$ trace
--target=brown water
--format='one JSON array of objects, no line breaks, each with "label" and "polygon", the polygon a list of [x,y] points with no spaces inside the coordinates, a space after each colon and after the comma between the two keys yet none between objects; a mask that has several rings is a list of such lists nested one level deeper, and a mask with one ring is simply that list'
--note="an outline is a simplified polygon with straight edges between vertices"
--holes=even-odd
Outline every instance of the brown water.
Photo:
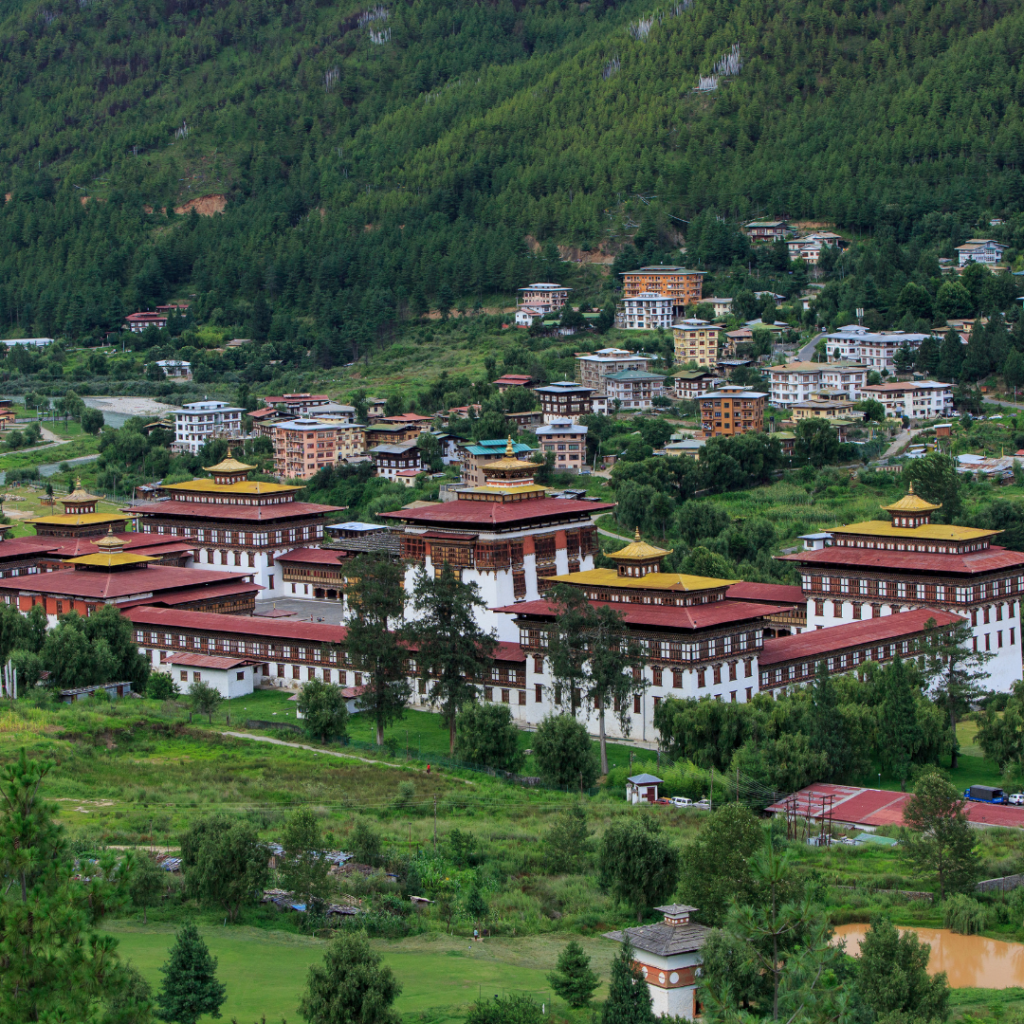
[{"label": "brown water", "polygon": [[[933,974],[946,971],[951,988],[964,988],[973,987],[999,989],[1024,986],[1024,945],[976,936],[959,935],[944,929],[917,928],[913,929],[899,928],[900,932],[914,930],[922,942],[927,942],[931,948],[928,970]],[[839,926],[835,929],[836,939],[845,939],[847,952],[858,956],[861,939],[868,929],[868,924],[854,923]]]}]

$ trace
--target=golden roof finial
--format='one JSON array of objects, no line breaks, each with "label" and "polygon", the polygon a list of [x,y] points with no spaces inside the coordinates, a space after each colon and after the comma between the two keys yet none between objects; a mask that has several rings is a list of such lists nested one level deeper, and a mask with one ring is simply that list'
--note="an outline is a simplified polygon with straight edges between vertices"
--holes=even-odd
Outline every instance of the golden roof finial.
[{"label": "golden roof finial", "polygon": [[914,492],[913,481],[909,481],[909,488],[908,493],[912,495]]},{"label": "golden roof finial", "polygon": [[509,458],[514,457],[515,453],[512,438],[510,433],[507,438],[507,444],[505,452],[505,456]]},{"label": "golden roof finial", "polygon": [[641,537],[640,532],[638,527],[635,528],[635,533],[634,540],[636,541],[640,541]]}]

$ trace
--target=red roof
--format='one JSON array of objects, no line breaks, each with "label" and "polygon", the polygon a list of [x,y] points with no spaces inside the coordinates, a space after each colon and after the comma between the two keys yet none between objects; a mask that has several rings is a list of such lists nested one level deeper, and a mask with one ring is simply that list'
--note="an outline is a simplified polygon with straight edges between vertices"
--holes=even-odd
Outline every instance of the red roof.
[{"label": "red roof", "polygon": [[264,397],[265,405],[270,406],[278,404],[306,404],[310,402],[326,403],[330,401],[329,396],[324,394],[289,393],[284,395],[268,396]]},{"label": "red roof", "polygon": [[[834,821],[870,827],[904,824],[903,811],[913,794],[876,789],[864,789],[836,784],[816,783],[774,803],[767,809],[772,812],[785,812],[788,801],[795,800],[797,815],[819,819],[823,812],[828,816],[831,797],[831,815]],[[1024,807],[967,801],[965,805],[966,817],[974,824],[994,826],[1024,827]]]},{"label": "red roof", "polygon": [[189,629],[236,634],[247,638],[255,636],[261,638],[336,644],[343,643],[347,634],[345,627],[330,624],[248,617],[218,613],[186,611],[148,606],[141,606],[125,610],[125,616],[136,625],[175,629]]},{"label": "red roof", "polygon": [[398,424],[416,424],[424,422],[431,422],[431,417],[413,413],[405,413],[396,415],[385,417],[379,421],[383,424],[387,424],[391,423]]},{"label": "red roof", "polygon": [[491,383],[495,386],[508,385],[521,386],[533,381],[532,376],[525,374],[505,374]]},{"label": "red roof", "polygon": [[222,657],[187,652],[183,653],[173,653],[163,659],[162,663],[213,669],[228,670],[253,663],[252,659],[244,658]]},{"label": "red roof", "polygon": [[298,548],[277,556],[274,561],[283,562],[293,562],[319,564],[327,564],[338,565],[342,560],[342,552],[337,550],[327,550],[316,548]]},{"label": "red roof", "polygon": [[279,411],[272,407],[269,407],[261,409],[255,410],[247,414],[254,420],[261,420],[279,415]]},{"label": "red roof", "polygon": [[780,559],[812,565],[891,569],[915,572],[934,572],[973,575],[1024,565],[1024,554],[993,545],[986,550],[964,554],[905,552],[830,546],[826,548],[776,557]]},{"label": "red roof", "polygon": [[[162,557],[167,554],[194,551],[198,544],[173,535],[144,534],[136,532],[114,534],[124,543],[124,549],[136,554],[146,554],[156,557]],[[53,538],[57,545],[53,548],[54,554],[63,559],[98,553],[101,549],[96,546],[96,541],[103,538],[96,536],[91,537]],[[4,548],[0,544],[0,553]]]},{"label": "red roof", "polygon": [[33,536],[8,539],[0,541],[0,561],[8,559],[21,559],[27,556],[55,552],[61,542],[59,538],[42,538]]},{"label": "red roof", "polygon": [[767,640],[759,657],[759,665],[764,666],[827,655],[855,647],[900,639],[922,632],[928,619],[934,619],[937,626],[946,626],[966,621],[962,617],[937,609],[923,608],[874,618]]},{"label": "red roof", "polygon": [[725,593],[728,599],[797,605],[804,604],[806,599],[800,586],[756,583],[752,582],[739,582],[729,587]]},{"label": "red roof", "polygon": [[219,505],[211,503],[170,500],[130,506],[132,514],[226,520],[261,521],[271,521],[311,515],[319,515],[344,510],[344,508],[303,502],[285,502],[278,504],[254,505]]},{"label": "red roof", "polygon": [[168,593],[161,593],[140,598],[136,601],[120,604],[119,608],[132,607],[140,605],[176,606],[202,600],[209,600],[221,597],[257,594],[265,588],[254,583],[227,582],[219,585],[215,584],[179,590]]},{"label": "red roof", "polygon": [[109,600],[154,594],[184,588],[201,588],[205,583],[217,588],[229,583],[234,589],[252,586],[245,581],[253,572],[226,573],[218,571],[157,565],[148,565],[141,568],[108,572],[70,569],[34,575],[0,579],[0,591],[66,596],[86,599]]},{"label": "red roof", "polygon": [[507,642],[501,642],[496,645],[493,656],[493,660],[526,663],[526,654],[522,647],[519,643]]},{"label": "red roof", "polygon": [[[728,623],[760,618],[778,611],[779,606],[736,601],[724,600],[707,604],[685,607],[663,606],[591,601],[592,606],[613,608],[621,614],[627,624],[632,625],[691,630],[700,630]],[[516,615],[531,615],[552,618],[556,615],[554,603],[542,600],[535,600],[492,609],[498,612]]]},{"label": "red roof", "polygon": [[395,518],[411,523],[456,523],[481,526],[491,525],[495,526],[534,521],[552,517],[574,514],[590,516],[614,507],[614,503],[581,501],[568,499],[542,498],[508,502],[461,499],[432,506],[378,514],[380,518]]}]

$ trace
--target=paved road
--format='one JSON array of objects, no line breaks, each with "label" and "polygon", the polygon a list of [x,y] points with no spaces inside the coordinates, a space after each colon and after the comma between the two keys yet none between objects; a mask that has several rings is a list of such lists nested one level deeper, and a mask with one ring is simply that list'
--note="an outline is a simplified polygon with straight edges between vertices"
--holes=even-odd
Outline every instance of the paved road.
[{"label": "paved road", "polygon": [[1019,410],[1024,410],[1024,404],[1015,404],[1011,402],[1005,401],[983,396],[981,400],[985,403],[1003,406],[1007,408]]},{"label": "paved road", "polygon": [[814,350],[818,342],[825,335],[822,333],[817,333],[810,341],[797,351],[797,361],[812,361]]},{"label": "paved road", "polygon": [[910,442],[914,437],[922,432],[925,428],[912,429],[914,430],[905,429],[901,430],[880,458],[885,459],[893,457],[902,446]]}]

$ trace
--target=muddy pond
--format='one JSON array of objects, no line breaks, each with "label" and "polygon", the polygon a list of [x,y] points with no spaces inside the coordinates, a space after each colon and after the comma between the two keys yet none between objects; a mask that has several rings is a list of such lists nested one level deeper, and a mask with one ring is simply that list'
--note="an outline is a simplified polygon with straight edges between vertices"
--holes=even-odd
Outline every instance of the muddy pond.
[{"label": "muddy pond", "polygon": [[[926,942],[932,947],[928,968],[930,973],[946,972],[951,988],[986,988],[999,989],[1024,986],[1024,944],[996,940],[975,935],[971,936],[956,934],[945,929],[915,928],[900,931],[914,930],[922,942]],[[854,956],[858,955],[861,938],[868,930],[868,924],[856,923],[838,926],[835,930],[836,939],[845,939],[847,952]]]}]

